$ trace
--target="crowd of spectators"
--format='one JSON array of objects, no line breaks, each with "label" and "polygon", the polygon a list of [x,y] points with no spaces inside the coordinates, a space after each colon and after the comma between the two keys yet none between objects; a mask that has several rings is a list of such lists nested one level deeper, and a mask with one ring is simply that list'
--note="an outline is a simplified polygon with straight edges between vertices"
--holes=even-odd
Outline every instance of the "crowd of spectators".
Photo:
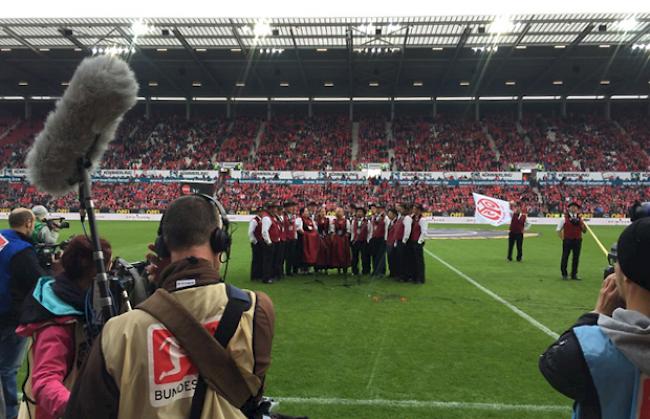
[{"label": "crowd of spectators", "polygon": [[367,205],[371,202],[383,202],[389,205],[402,201],[423,204],[430,212],[439,215],[463,214],[472,216],[474,209],[473,192],[495,197],[503,200],[521,202],[531,216],[541,216],[560,213],[564,211],[568,202],[575,201],[581,204],[584,212],[598,216],[626,213],[627,209],[637,199],[642,201],[650,199],[650,188],[638,186],[548,186],[540,188],[539,193],[533,188],[527,185],[479,185],[445,186],[421,183],[406,183],[392,182],[384,180],[357,184],[330,183],[306,185],[231,183],[225,189],[226,193],[222,197],[223,204],[234,212],[249,211],[272,201],[292,200],[302,203],[315,201],[332,211],[338,206],[346,207],[351,204],[360,204]]},{"label": "crowd of spectators", "polygon": [[[103,212],[114,212],[122,210],[138,211],[155,210],[161,211],[165,209],[170,201],[180,194],[180,185],[165,183],[110,183],[94,182],[92,192],[96,208]],[[34,186],[21,182],[0,182],[0,208],[9,209],[21,206],[30,208],[38,203],[44,205],[52,210],[61,209],[76,211],[79,207],[77,193],[71,193],[61,197],[55,197],[38,192]]]},{"label": "crowd of spectators", "polygon": [[[479,193],[510,201],[521,202],[531,215],[537,216],[564,211],[569,202],[575,201],[581,204],[583,212],[599,216],[624,213],[635,200],[650,201],[650,188],[641,186],[605,186],[539,185],[537,190],[528,185],[478,185],[444,186],[419,182],[403,182],[371,179],[363,183],[351,183],[331,182],[315,184],[244,183],[228,181],[221,196],[222,203],[231,212],[246,212],[272,201],[293,200],[303,204],[313,200],[325,206],[329,210],[333,210],[338,206],[383,202],[389,205],[402,201],[423,204],[429,211],[439,215],[463,214],[470,215],[474,212],[473,192]],[[96,207],[103,212],[114,212],[122,210],[141,212],[150,210],[163,211],[171,200],[181,193],[180,185],[176,183],[145,182],[115,183],[94,182],[93,189]],[[40,193],[32,186],[23,182],[4,182],[0,183],[0,208],[8,209],[20,206],[30,207],[36,204],[42,204],[52,209],[66,209],[75,212],[78,208],[77,195],[73,193],[56,198]]]},{"label": "crowd of spectators", "polygon": [[256,151],[255,160],[251,162],[252,167],[261,170],[296,170],[300,171],[313,170],[333,170],[338,171],[350,169],[351,144],[351,125],[346,116],[340,115],[323,115],[316,117],[309,118],[290,116],[278,116],[267,122],[260,146]]},{"label": "crowd of spectators", "polygon": [[259,130],[261,122],[258,118],[238,117],[233,120],[229,130],[215,157],[215,162],[245,162],[250,160],[254,147],[254,142]]},{"label": "crowd of spectators", "polygon": [[558,213],[566,210],[566,206],[571,202],[578,202],[582,207],[582,211],[599,216],[610,214],[625,214],[627,210],[636,200],[643,202],[650,200],[650,188],[641,186],[593,186],[557,185],[546,185],[539,188],[543,203],[541,207],[544,212]]},{"label": "crowd of spectators", "polygon": [[[615,122],[607,121],[599,115],[587,114],[578,114],[563,118],[543,117],[539,115],[526,116],[521,124],[524,130],[523,135],[529,139],[534,151],[535,162],[543,163],[547,170],[564,171],[622,171],[647,170],[650,166],[650,159],[646,151],[630,134]],[[638,127],[635,132],[640,132],[643,122],[643,118],[633,122],[629,121],[629,127]],[[510,157],[514,159],[519,157],[515,156]]]},{"label": "crowd of spectators", "polygon": [[115,140],[111,143],[102,163],[104,168],[153,170],[151,169],[185,170],[206,170],[213,169],[217,149],[226,134],[228,123],[224,120],[195,119],[188,121],[183,117],[176,114],[162,118],[139,118],[125,121],[121,126]]},{"label": "crowd of spectators", "polygon": [[488,139],[487,134],[481,124],[466,120],[442,116],[438,116],[435,121],[422,117],[397,117],[393,125],[395,144],[395,155],[394,170],[403,171],[473,171],[498,170],[499,166],[496,157],[496,153]]},{"label": "crowd of spectators", "polygon": [[[535,163],[554,171],[644,171],[650,169],[650,138],[644,116],[634,113],[617,115],[615,121],[607,121],[602,116],[587,113],[571,115],[567,118],[528,114],[519,122],[515,122],[510,114],[488,114],[478,123],[457,116],[440,115],[436,118],[398,115],[393,122],[391,131],[384,116],[361,116],[359,120],[357,159],[352,163],[352,126],[346,114],[324,114],[309,118],[284,115],[274,116],[260,133],[262,121],[256,117],[238,117],[232,120],[198,117],[189,121],[179,114],[152,115],[149,119],[131,114],[122,123],[102,162],[102,167],[108,169],[144,169],[195,170],[214,169],[219,162],[243,162],[248,170],[355,170],[359,163],[389,163],[393,171],[496,171],[513,169],[515,163]],[[22,168],[27,151],[35,135],[42,127],[41,119],[20,122],[15,128],[11,119],[3,118],[0,122],[0,134],[7,133],[0,141],[0,167]],[[255,150],[255,137],[261,134],[259,147]]]},{"label": "crowd of spectators", "polygon": [[358,141],[358,151],[356,161],[352,164],[356,167],[360,163],[388,163],[389,159],[388,148],[393,148],[393,144],[389,144],[388,133],[385,117],[375,116],[366,116],[360,118],[359,122]]}]

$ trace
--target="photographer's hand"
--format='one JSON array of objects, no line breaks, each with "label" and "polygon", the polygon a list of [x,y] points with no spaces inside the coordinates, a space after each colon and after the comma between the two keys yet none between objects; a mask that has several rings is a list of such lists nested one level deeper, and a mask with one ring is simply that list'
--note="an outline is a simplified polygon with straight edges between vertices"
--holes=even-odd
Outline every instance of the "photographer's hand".
[{"label": "photographer's hand", "polygon": [[605,279],[601,288],[594,312],[604,315],[611,316],[615,309],[625,307],[625,303],[621,298],[618,293],[615,280],[617,274],[611,274]]},{"label": "photographer's hand", "polygon": [[146,259],[148,263],[149,263],[145,269],[147,273],[147,278],[149,282],[153,283],[157,282],[158,276],[172,261],[168,258],[163,259],[159,257],[155,252],[155,244],[149,244],[148,248],[151,252],[146,255]]}]

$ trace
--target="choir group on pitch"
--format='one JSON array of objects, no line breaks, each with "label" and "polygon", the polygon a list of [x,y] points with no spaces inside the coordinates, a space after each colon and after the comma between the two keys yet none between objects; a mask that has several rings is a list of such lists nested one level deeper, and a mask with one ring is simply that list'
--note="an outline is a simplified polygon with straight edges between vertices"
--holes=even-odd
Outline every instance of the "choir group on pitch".
[{"label": "choir group on pitch", "polygon": [[364,206],[352,206],[348,213],[342,208],[337,208],[333,217],[327,215],[326,209],[312,202],[298,211],[298,203],[289,201],[282,204],[270,203],[258,211],[249,224],[248,235],[252,248],[251,280],[272,283],[284,277],[313,272],[326,274],[333,268],[340,274],[347,275],[349,270],[354,275],[387,276],[403,282],[424,283],[425,273],[423,252],[426,224],[422,216],[423,206],[403,203],[387,210],[383,204],[370,204],[368,212]]}]

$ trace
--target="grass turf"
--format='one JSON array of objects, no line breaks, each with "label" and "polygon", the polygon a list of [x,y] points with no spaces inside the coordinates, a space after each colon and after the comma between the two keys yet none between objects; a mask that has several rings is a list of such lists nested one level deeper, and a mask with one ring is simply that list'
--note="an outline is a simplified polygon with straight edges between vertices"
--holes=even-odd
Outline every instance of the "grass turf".
[{"label": "grass turf", "polygon": [[[557,393],[544,381],[537,369],[537,357],[553,340],[425,253],[427,283],[422,286],[362,278],[360,285],[350,276],[350,287],[343,287],[344,279],[336,275],[292,277],[270,286],[248,281],[250,253],[244,224],[239,224],[234,236],[234,247],[227,280],[238,286],[266,291],[273,299],[277,315],[272,367],[267,378],[267,394],[276,397],[365,400],[373,399],[460,402],[456,405],[432,406],[373,406],[345,403],[324,404],[311,400],[284,402],[279,410],[289,414],[304,414],[317,418],[564,418],[570,415],[570,401]],[[581,263],[582,281],[561,281],[559,270],[561,244],[551,226],[534,226],[533,230],[540,233],[539,237],[525,239],[523,263],[505,262],[506,241],[502,239],[428,241],[426,248],[556,332],[561,333],[582,313],[593,308],[601,281],[605,259],[590,236],[584,239]],[[102,222],[99,232],[111,241],[115,254],[133,261],[143,258],[148,243],[153,240],[157,224],[148,222]],[[565,406],[566,411],[494,410],[503,404]],[[622,228],[600,227],[593,229],[607,246],[614,242]],[[476,408],[465,403],[491,403],[499,405],[491,409]],[[80,232],[77,222],[69,232]]]}]

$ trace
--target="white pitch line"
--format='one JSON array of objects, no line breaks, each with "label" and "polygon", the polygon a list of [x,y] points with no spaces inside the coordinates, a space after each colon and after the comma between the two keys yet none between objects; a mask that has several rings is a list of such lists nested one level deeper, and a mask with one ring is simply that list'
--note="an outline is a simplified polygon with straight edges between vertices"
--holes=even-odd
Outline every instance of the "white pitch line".
[{"label": "white pitch line", "polygon": [[300,404],[350,406],[374,406],[385,407],[416,408],[470,410],[497,411],[516,411],[531,412],[535,411],[544,412],[568,412],[571,410],[569,406],[549,405],[513,404],[458,402],[429,400],[402,400],[370,399],[364,400],[337,398],[283,397],[279,397],[274,399],[280,403],[295,404]]},{"label": "white pitch line", "polygon": [[482,291],[497,301],[504,305],[512,311],[535,327],[554,339],[558,339],[559,335],[543,324],[509,302],[497,294],[482,285],[467,275],[445,261],[427,249],[425,247],[424,251],[439,262],[452,271]]},{"label": "white pitch line", "polygon": [[374,358],[373,365],[366,388],[367,391],[372,387],[378,366],[379,362],[380,355],[384,347],[386,337],[388,328],[384,327],[378,348]]}]

